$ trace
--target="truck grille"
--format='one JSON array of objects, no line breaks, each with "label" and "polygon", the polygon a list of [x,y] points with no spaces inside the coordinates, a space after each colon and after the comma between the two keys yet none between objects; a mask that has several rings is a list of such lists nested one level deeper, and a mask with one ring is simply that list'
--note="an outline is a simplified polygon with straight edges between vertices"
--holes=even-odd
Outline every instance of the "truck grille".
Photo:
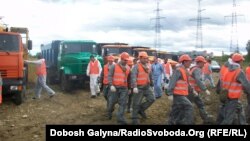
[{"label": "truck grille", "polygon": [[6,77],[7,75],[7,71],[5,70],[0,70],[1,76],[2,77]]},{"label": "truck grille", "polygon": [[6,78],[6,77],[10,78],[14,78],[18,76],[18,70],[7,70],[9,71],[5,70],[0,70],[1,74],[1,77]]}]

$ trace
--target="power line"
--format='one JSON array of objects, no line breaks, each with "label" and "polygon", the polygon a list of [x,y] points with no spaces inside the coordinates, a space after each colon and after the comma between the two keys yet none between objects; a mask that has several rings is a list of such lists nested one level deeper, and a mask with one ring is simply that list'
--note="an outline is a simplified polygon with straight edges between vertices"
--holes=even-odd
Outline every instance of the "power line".
[{"label": "power line", "polygon": [[230,52],[239,52],[238,36],[237,25],[237,18],[240,16],[244,16],[242,15],[238,15],[237,12],[237,7],[236,0],[233,0],[233,7],[232,14],[229,16],[225,16],[225,18],[230,17],[231,19],[231,30],[230,45],[230,49],[229,47]]},{"label": "power line", "polygon": [[155,49],[160,49],[161,47],[161,26],[162,28],[160,21],[160,20],[165,18],[166,17],[161,17],[160,15],[160,11],[163,10],[159,8],[159,0],[157,2],[157,9],[153,10],[156,11],[156,16],[155,18],[151,18],[151,20],[155,20],[155,26],[154,24],[155,32],[154,45]]},{"label": "power line", "polygon": [[197,17],[196,19],[190,19],[190,21],[197,21],[196,36],[196,43],[195,47],[198,48],[203,48],[203,40],[202,25],[202,21],[204,20],[211,19],[209,18],[202,18],[202,11],[205,11],[205,9],[201,9],[201,0],[198,0],[198,4]]}]

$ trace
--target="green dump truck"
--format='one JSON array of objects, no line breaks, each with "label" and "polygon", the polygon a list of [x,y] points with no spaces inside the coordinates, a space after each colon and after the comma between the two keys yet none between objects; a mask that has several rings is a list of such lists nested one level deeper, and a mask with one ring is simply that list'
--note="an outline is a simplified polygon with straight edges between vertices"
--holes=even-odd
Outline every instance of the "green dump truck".
[{"label": "green dump truck", "polygon": [[103,66],[103,58],[95,53],[96,51],[96,45],[97,43],[91,40],[55,40],[50,43],[51,44],[43,45],[42,43],[41,48],[42,54],[46,61],[47,69],[47,81],[49,84],[53,84],[59,82],[62,90],[67,91],[73,90],[72,89],[74,84],[83,84],[83,87],[86,81],[89,81],[89,77],[86,74],[87,65],[88,65],[90,59],[90,55],[94,54],[95,56],[100,62]]}]

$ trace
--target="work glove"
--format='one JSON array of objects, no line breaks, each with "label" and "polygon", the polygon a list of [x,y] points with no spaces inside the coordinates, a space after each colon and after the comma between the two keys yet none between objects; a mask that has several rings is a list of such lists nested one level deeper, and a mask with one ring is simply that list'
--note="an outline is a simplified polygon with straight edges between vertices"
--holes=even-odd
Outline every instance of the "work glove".
[{"label": "work glove", "polygon": [[112,85],[110,88],[111,92],[116,92],[116,90],[115,86]]},{"label": "work glove", "polygon": [[133,92],[134,94],[138,94],[139,91],[137,87],[135,87],[134,89],[133,87]]},{"label": "work glove", "polygon": [[199,94],[198,95],[197,91],[193,90],[193,93],[196,98]]},{"label": "work glove", "polygon": [[169,95],[168,98],[168,100],[173,101],[173,95]]},{"label": "work glove", "polygon": [[166,83],[169,83],[169,79],[166,78],[168,77],[164,77],[163,81]]},{"label": "work glove", "polygon": [[169,85],[168,83],[164,83],[164,89],[167,89]]},{"label": "work glove", "polygon": [[211,94],[209,90],[207,90],[204,92],[208,95],[210,95]]}]

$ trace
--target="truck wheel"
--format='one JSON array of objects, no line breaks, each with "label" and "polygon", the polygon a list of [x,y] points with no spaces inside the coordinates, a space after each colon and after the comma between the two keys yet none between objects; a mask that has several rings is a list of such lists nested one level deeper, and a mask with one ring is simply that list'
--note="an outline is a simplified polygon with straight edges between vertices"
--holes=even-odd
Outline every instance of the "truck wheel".
[{"label": "truck wheel", "polygon": [[70,91],[71,89],[71,84],[69,80],[68,80],[66,75],[64,74],[62,74],[61,81],[61,89],[64,91]]},{"label": "truck wheel", "polygon": [[23,89],[21,92],[17,92],[14,94],[13,101],[16,105],[19,105],[23,103],[26,97],[25,92],[26,94],[26,84],[25,86],[24,84]]}]

